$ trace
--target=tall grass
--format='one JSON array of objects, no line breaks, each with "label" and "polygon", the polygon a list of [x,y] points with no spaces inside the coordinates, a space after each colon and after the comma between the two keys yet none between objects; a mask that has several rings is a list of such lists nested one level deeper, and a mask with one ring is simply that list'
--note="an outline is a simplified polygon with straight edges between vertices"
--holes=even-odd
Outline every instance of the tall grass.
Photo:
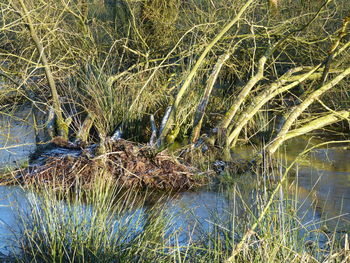
[{"label": "tall grass", "polygon": [[17,261],[24,262],[114,262],[151,261],[159,256],[158,247],[162,248],[166,245],[161,242],[164,236],[165,226],[167,222],[157,207],[150,209],[140,206],[130,191],[124,192],[103,180],[98,180],[93,191],[78,190],[73,195],[55,191],[45,188],[39,191],[38,198],[29,199],[29,209],[27,214],[22,214],[20,220],[22,227],[20,242],[21,254]]},{"label": "tall grass", "polygon": [[[64,193],[45,188],[40,190],[36,198],[30,198],[27,213],[21,213],[20,222],[22,229],[19,239],[21,253],[16,255],[16,260],[20,262],[225,262],[237,247],[237,243],[244,241],[240,251],[233,260],[237,262],[346,262],[350,255],[346,239],[349,232],[342,232],[337,229],[330,231],[325,229],[326,219],[309,217],[313,214],[313,210],[302,210],[297,195],[298,189],[296,185],[286,185],[271,198],[272,188],[262,182],[252,183],[249,189],[243,189],[237,185],[229,187],[224,191],[217,193],[226,205],[207,208],[209,212],[204,218],[195,213],[195,208],[183,204],[181,209],[174,209],[173,204],[177,203],[176,199],[159,199],[149,194],[142,193],[141,197],[132,191],[123,192],[105,180],[97,180],[93,191],[79,190],[74,193]],[[266,213],[255,229],[251,229],[263,212],[268,204],[269,205]],[[289,194],[288,187],[293,189],[293,194]],[[243,238],[249,232],[249,238]]]}]

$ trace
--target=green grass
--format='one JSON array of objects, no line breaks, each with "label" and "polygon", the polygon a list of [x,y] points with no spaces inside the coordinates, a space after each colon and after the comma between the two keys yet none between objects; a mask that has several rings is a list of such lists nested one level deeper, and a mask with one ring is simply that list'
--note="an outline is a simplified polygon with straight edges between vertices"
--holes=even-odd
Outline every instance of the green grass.
[{"label": "green grass", "polygon": [[[224,262],[232,253],[245,234],[249,232],[268,203],[273,189],[269,188],[265,189],[252,183],[249,189],[242,189],[236,185],[228,187],[222,193],[229,205],[223,209],[211,206],[209,219],[205,222],[189,208],[183,208],[181,214],[173,213],[168,198],[156,198],[150,193],[138,193],[133,190],[122,191],[107,181],[97,179],[93,190],[78,190],[74,193],[59,192],[43,187],[37,194],[38,198],[28,198],[29,208],[26,213],[21,213],[19,220],[22,230],[18,237],[21,254],[16,254],[16,261],[21,262]],[[295,193],[289,196],[288,191],[280,190],[274,199],[258,225],[244,242],[234,262],[345,262],[350,253],[344,249],[345,236],[349,233],[333,231],[325,231],[326,220],[304,222]],[[177,218],[185,222],[183,229],[174,227]]]},{"label": "green grass", "polygon": [[27,214],[22,214],[20,220],[22,227],[20,242],[22,253],[18,261],[23,262],[115,262],[116,258],[120,262],[134,261],[138,258],[154,258],[157,254],[157,246],[165,247],[160,241],[164,233],[166,221],[157,207],[146,211],[141,208],[138,213],[132,211],[139,205],[134,196],[129,192],[122,192],[110,184],[99,180],[92,191],[77,190],[73,195],[55,191],[45,188],[40,190],[37,198],[28,199],[30,208]]}]

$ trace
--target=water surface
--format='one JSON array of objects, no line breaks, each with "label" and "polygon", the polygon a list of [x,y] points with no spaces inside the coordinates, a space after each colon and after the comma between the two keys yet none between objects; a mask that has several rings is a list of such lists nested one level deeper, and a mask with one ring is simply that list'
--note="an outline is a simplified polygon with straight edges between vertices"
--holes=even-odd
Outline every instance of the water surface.
[{"label": "water surface", "polygon": [[[307,227],[315,228],[325,225],[332,228],[336,227],[345,229],[350,227],[350,162],[350,151],[341,149],[324,147],[313,151],[310,156],[300,161],[298,171],[292,175],[290,182],[293,186],[283,190],[282,195],[298,199],[297,210],[300,217]],[[167,205],[169,213],[174,214],[172,227],[180,232],[179,239],[184,241],[193,238],[199,237],[200,232],[193,231],[193,228],[210,231],[217,222],[227,222],[232,213],[238,214],[245,218],[247,211],[242,202],[237,201],[238,192],[253,211],[256,203],[256,191],[251,187],[254,177],[237,180],[235,187],[223,187],[227,190],[218,191],[204,190],[193,192],[185,192],[178,195],[169,201]],[[12,117],[4,115],[0,116],[0,167],[19,165],[27,160],[29,155],[35,150],[35,132],[33,128],[30,109],[19,111]],[[16,234],[19,228],[18,215],[28,210],[28,200],[38,198],[34,193],[22,189],[18,186],[0,186],[0,253],[7,254],[11,251],[11,247],[16,248]],[[286,159],[293,159],[299,151],[305,147],[305,141],[298,143],[289,143]],[[138,208],[140,213],[144,212],[143,208]]]}]

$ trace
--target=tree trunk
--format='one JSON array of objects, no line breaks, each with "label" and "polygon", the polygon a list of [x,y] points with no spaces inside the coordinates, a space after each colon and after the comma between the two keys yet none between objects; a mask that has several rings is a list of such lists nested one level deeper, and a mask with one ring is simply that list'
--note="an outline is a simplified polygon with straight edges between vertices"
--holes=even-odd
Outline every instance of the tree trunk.
[{"label": "tree trunk", "polygon": [[205,110],[208,104],[211,93],[218,76],[222,67],[225,62],[230,57],[229,52],[225,54],[220,56],[208,80],[205,91],[203,97],[198,106],[197,109],[194,119],[193,129],[191,137],[191,142],[193,143],[199,139],[200,133],[204,116]]},{"label": "tree trunk", "polygon": [[349,67],[336,77],[323,86],[312,93],[299,105],[294,109],[288,117],[281,130],[278,134],[276,138],[272,142],[272,143],[267,146],[267,151],[272,155],[285,140],[286,135],[298,117],[317,99],[326,92],[332,88],[336,85],[342,80],[350,74],[350,67]]},{"label": "tree trunk", "polygon": [[319,65],[308,72],[299,76],[298,80],[295,81],[285,86],[281,86],[286,82],[289,81],[289,77],[291,74],[302,70],[301,66],[286,73],[286,75],[281,77],[280,80],[270,85],[270,87],[266,89],[257,96],[253,98],[251,103],[248,107],[240,116],[235,125],[234,130],[230,134],[227,139],[227,145],[231,147],[235,147],[235,142],[244,126],[246,125],[261,108],[273,98],[282,93],[286,91],[291,89],[307,79],[318,69],[320,65]]},{"label": "tree trunk", "polygon": [[170,130],[171,126],[174,121],[176,116],[176,112],[180,102],[186,91],[189,87],[192,81],[198,70],[205,60],[206,56],[215,45],[225,34],[231,27],[239,21],[241,17],[248,8],[255,0],[248,0],[245,4],[240,10],[231,22],[230,22],[224,27],[208,45],[203,52],[189,74],[179,91],[172,106],[169,118],[165,125],[159,138],[160,142],[162,143]]},{"label": "tree trunk", "polygon": [[76,141],[81,143],[84,145],[86,145],[88,141],[90,131],[93,125],[95,118],[95,116],[90,114],[88,114],[80,128],[77,133],[76,137]]},{"label": "tree trunk", "polygon": [[235,116],[244,101],[247,97],[254,86],[263,78],[264,74],[265,65],[267,60],[273,53],[276,47],[280,42],[277,42],[272,48],[268,48],[263,56],[259,59],[257,73],[252,77],[250,79],[241,91],[226,114],[225,115],[224,119],[222,121],[219,125],[218,129],[221,130],[226,130]]},{"label": "tree trunk", "polygon": [[349,118],[350,114],[350,112],[348,111],[339,111],[341,112],[337,112],[331,113],[323,117],[318,118],[299,128],[290,131],[285,135],[284,140],[285,141],[290,139],[307,133],[314,130],[320,129],[328,125],[341,121],[341,120]]},{"label": "tree trunk", "polygon": [[26,6],[22,0],[18,0],[23,11],[23,12],[19,11],[20,16],[26,23],[30,33],[32,39],[38,52],[45,71],[45,73],[51,92],[53,103],[53,107],[55,112],[56,118],[56,126],[59,136],[63,137],[64,139],[68,140],[68,126],[64,119],[58,94],[53,75],[51,71],[47,57],[43,46],[37,34],[32,20],[29,12]]}]

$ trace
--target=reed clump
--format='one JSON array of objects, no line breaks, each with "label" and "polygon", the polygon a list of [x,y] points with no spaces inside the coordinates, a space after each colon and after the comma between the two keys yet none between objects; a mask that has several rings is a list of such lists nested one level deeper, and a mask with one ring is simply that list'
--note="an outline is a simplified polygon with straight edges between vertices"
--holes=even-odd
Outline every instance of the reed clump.
[{"label": "reed clump", "polygon": [[21,253],[14,256],[15,262],[143,262],[154,262],[163,257],[160,251],[167,245],[161,241],[168,221],[162,213],[160,202],[151,209],[134,211],[144,203],[148,195],[143,193],[143,199],[137,200],[135,196],[136,190],[124,192],[118,187],[104,179],[96,177],[92,187],[93,191],[77,187],[74,196],[64,191],[57,192],[50,187],[41,188],[37,193],[39,198],[33,198],[28,200],[29,209],[27,214],[21,213],[19,220],[21,230],[17,240]]},{"label": "reed clump", "polygon": [[[178,208],[174,209],[178,196],[158,196],[158,201],[151,203],[146,201],[151,200],[151,192],[143,192],[140,196],[134,188],[124,191],[111,180],[105,180],[101,175],[97,175],[89,190],[84,187],[83,181],[77,186],[73,194],[65,191],[57,191],[49,187],[41,187],[38,192],[34,192],[28,195],[28,210],[21,210],[19,219],[20,231],[17,238],[21,253],[16,255],[17,262],[84,262],[88,261],[99,262],[177,262],[289,262],[346,262],[350,255],[348,238],[349,232],[340,225],[341,217],[330,219],[321,217],[315,221],[309,221],[309,216],[322,213],[317,206],[308,210],[302,209],[297,198],[298,187],[287,183],[281,188],[261,190],[261,183],[249,176],[250,183],[232,185],[225,190],[218,190],[217,194],[224,200],[223,206],[207,207],[208,213],[204,219],[202,214],[196,214],[190,204],[181,204]],[[332,222],[337,225],[330,230],[325,226]],[[200,199],[200,207],[205,206]],[[288,188],[295,190],[289,192]]]}]

